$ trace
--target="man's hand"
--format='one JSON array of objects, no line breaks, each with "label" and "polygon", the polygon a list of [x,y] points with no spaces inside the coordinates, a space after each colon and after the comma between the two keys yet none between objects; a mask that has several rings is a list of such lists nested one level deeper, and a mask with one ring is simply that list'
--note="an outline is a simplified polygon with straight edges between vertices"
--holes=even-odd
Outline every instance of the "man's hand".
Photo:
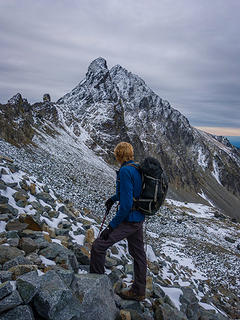
[{"label": "man's hand", "polygon": [[111,199],[113,198],[109,198],[105,203],[105,205],[107,209],[108,213],[109,213],[110,210],[114,203],[115,202]]},{"label": "man's hand", "polygon": [[113,229],[109,224],[108,227],[107,227],[101,232],[100,237],[101,239],[106,240],[107,240],[110,234],[113,230]]}]

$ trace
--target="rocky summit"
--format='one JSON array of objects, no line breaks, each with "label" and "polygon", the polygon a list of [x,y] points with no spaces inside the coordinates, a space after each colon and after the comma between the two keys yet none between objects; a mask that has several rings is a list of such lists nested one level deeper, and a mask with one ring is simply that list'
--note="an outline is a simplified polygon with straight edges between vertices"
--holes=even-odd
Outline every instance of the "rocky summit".
[{"label": "rocky summit", "polygon": [[[240,152],[226,138],[211,135],[193,128],[185,117],[152,91],[142,79],[118,65],[109,70],[104,58],[98,58],[91,63],[83,80],[70,92],[56,102],[52,102],[49,94],[44,94],[43,101],[30,104],[19,92],[4,105],[0,106],[0,319],[110,319],[159,319],[163,320],[186,319],[195,320],[240,319],[239,282],[240,258],[239,225],[240,211]],[[130,142],[135,146],[137,161],[149,154],[159,159],[170,180],[170,189],[165,202],[156,217],[147,219],[145,225],[145,243],[148,261],[147,296],[144,302],[124,301],[117,294],[121,288],[130,286],[133,278],[132,258],[128,253],[126,240],[108,249],[104,275],[100,276],[89,274],[89,263],[91,244],[98,235],[101,222],[105,211],[104,202],[114,192],[116,164],[113,159],[113,147],[122,140]]]}]

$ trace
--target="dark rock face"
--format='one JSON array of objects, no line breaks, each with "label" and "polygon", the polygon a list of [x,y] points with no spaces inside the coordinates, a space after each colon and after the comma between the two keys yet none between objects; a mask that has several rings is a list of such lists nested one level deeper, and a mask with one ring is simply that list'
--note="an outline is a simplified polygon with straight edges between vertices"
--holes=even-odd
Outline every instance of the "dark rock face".
[{"label": "dark rock face", "polygon": [[47,93],[43,95],[43,102],[51,102],[51,98],[49,94]]},{"label": "dark rock face", "polygon": [[12,247],[4,246],[5,245],[0,245],[0,264],[3,264],[11,259],[13,259],[17,257],[18,256],[24,255],[24,252],[16,248]]},{"label": "dark rock face", "polygon": [[7,312],[0,316],[0,320],[33,320],[35,319],[31,307],[27,305],[21,305]]},{"label": "dark rock face", "polygon": [[81,319],[86,320],[94,320],[98,318],[105,320],[111,320],[116,318],[118,312],[115,304],[113,291],[111,283],[108,277],[105,275],[88,274],[86,275],[76,275],[72,285],[72,289],[78,298],[81,302]]},{"label": "dark rock face", "polygon": [[79,313],[81,312],[81,308],[79,302],[72,292],[65,284],[57,274],[53,271],[50,271],[41,277],[40,288],[34,299],[34,305],[40,315],[44,317],[44,318],[56,320],[59,319],[64,319],[69,320],[75,318],[79,319]]},{"label": "dark rock face", "polygon": [[16,307],[21,304],[23,302],[17,290],[16,290],[11,293],[11,294],[7,296],[3,299],[0,302],[0,315],[3,312]]}]

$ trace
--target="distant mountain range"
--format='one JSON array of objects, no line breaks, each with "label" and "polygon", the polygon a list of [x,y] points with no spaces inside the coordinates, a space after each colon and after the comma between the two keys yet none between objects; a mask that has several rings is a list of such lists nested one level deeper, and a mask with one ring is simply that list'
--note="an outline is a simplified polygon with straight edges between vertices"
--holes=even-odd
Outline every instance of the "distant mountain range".
[{"label": "distant mountain range", "polygon": [[[103,158],[109,165],[114,165],[113,148],[120,141],[128,141],[134,145],[137,161],[148,155],[158,158],[167,173],[170,183],[170,188],[168,196],[176,200],[196,202],[218,207],[231,217],[240,218],[240,151],[229,142],[226,138],[209,134],[192,127],[187,119],[178,111],[171,107],[168,101],[162,99],[149,88],[141,78],[118,65],[109,70],[105,59],[99,57],[89,65],[85,78],[70,92],[53,104],[46,94],[43,102],[39,102],[31,105],[19,93],[10,99],[6,105],[0,105],[0,137],[5,141],[21,149],[21,154],[25,162],[24,150],[51,159],[52,164],[45,167],[42,176],[48,175],[50,179],[55,180],[52,169],[54,161],[69,162],[72,158],[83,159],[84,155],[92,152],[99,157],[99,162]],[[57,162],[59,170],[64,177],[64,181],[69,181],[69,175],[61,164]],[[71,188],[78,188],[79,182],[73,173]],[[71,172],[77,172],[76,161],[71,163]],[[41,165],[46,166],[43,160]]]}]

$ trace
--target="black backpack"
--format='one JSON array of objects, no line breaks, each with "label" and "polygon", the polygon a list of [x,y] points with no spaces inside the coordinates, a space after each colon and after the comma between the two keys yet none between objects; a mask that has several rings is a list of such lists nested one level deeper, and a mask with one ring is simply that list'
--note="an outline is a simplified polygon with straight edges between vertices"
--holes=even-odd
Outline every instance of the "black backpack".
[{"label": "black backpack", "polygon": [[133,166],[138,169],[142,176],[142,188],[141,193],[139,199],[134,198],[134,202],[132,210],[137,210],[148,216],[155,215],[165,200],[168,188],[168,180],[158,160],[151,157],[147,157],[139,165],[131,164],[127,165]]}]

